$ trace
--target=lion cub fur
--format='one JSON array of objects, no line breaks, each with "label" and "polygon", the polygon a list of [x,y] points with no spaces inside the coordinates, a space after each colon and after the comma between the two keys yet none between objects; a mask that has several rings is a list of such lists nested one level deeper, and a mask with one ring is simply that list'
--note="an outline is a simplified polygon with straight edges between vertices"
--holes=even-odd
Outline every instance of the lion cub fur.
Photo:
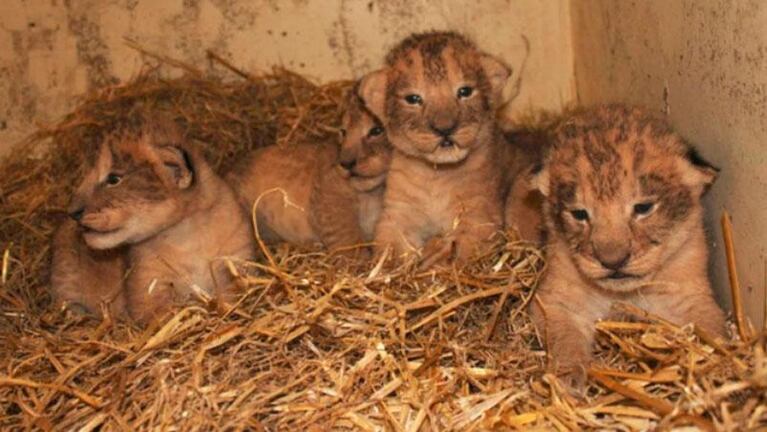
[{"label": "lion cub fur", "polygon": [[394,148],[384,200],[384,208],[376,230],[376,246],[381,250],[391,248],[397,257],[422,253],[423,247],[438,238],[449,243],[453,260],[464,263],[503,225],[503,202],[508,186],[508,179],[515,176],[518,167],[509,165],[511,147],[506,146],[495,117],[510,70],[497,59],[481,51],[465,37],[453,32],[431,32],[409,36],[389,52],[384,67],[365,76],[361,81],[359,92],[366,105],[383,123],[390,142]]},{"label": "lion cub fur", "polygon": [[[92,313],[95,299],[102,299],[102,290],[115,290],[124,276],[123,294],[128,315],[136,321],[147,322],[158,317],[176,303],[201,294],[229,302],[235,294],[234,285],[223,259],[249,259],[255,255],[249,221],[239,205],[231,188],[215,174],[199,152],[185,143],[172,121],[146,121],[139,127],[129,126],[110,135],[101,144],[96,164],[86,175],[73,197],[69,211],[79,226],[74,231],[69,222],[64,226],[54,245],[52,288],[57,297],[66,292],[69,300],[83,305]],[[123,247],[128,270],[123,277],[116,264],[106,272],[94,275],[102,270],[93,261],[97,255],[113,253]],[[81,275],[79,294],[61,285],[60,274]],[[118,294],[115,299],[117,311],[123,298]],[[87,257],[73,261],[72,256]]]},{"label": "lion cub fur", "polygon": [[67,308],[81,314],[99,315],[104,304],[110,317],[123,318],[127,313],[123,284],[126,269],[125,252],[122,248],[108,250],[93,250],[86,245],[82,237],[82,230],[76,221],[69,219],[61,224],[54,233],[52,243],[52,262],[50,278],[52,293],[57,308]]},{"label": "lion cub fur", "polygon": [[262,239],[268,242],[284,241],[294,244],[321,243],[333,251],[372,241],[374,227],[380,215],[391,151],[385,134],[376,118],[366,110],[354,92],[350,92],[342,122],[344,136],[340,145],[334,140],[317,143],[296,143],[283,146],[271,146],[257,150],[231,178],[243,206],[250,212],[258,199],[256,214],[259,232]]},{"label": "lion cub fur", "polygon": [[679,325],[692,323],[713,335],[724,335],[725,317],[714,299],[707,274],[708,253],[703,224],[702,195],[715,180],[718,171],[705,162],[663,121],[634,108],[622,106],[603,106],[574,113],[559,125],[541,171],[531,180],[545,197],[544,218],[548,236],[547,271],[538,289],[532,308],[534,321],[546,339],[551,369],[578,389],[584,382],[585,370],[591,359],[595,321],[608,317],[617,301],[632,304]]}]

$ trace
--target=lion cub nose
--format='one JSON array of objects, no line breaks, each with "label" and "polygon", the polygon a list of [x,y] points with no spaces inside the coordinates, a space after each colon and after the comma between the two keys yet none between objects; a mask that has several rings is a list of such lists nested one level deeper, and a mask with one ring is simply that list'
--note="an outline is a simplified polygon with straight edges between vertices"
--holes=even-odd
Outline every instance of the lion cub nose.
[{"label": "lion cub nose", "polygon": [[456,129],[457,125],[455,122],[446,125],[434,124],[429,125],[433,131],[440,136],[446,138],[450,137]]},{"label": "lion cub nose", "polygon": [[75,210],[71,210],[68,214],[72,219],[76,221],[80,221],[84,213],[84,208],[79,208]]},{"label": "lion cub nose", "polygon": [[347,170],[351,170],[355,167],[357,162],[356,159],[351,159],[349,160],[342,160],[341,159],[340,164],[343,168]]},{"label": "lion cub nose", "polygon": [[618,270],[625,266],[628,261],[630,257],[630,253],[623,253],[619,254],[604,254],[607,256],[602,256],[601,254],[597,254],[597,258],[602,266],[610,270]]}]

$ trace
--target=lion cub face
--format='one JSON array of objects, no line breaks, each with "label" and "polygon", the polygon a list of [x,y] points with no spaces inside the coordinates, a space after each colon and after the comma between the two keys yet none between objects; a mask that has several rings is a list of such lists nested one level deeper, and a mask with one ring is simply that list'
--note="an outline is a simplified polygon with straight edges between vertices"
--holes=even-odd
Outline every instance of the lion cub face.
[{"label": "lion cub face", "polygon": [[137,243],[174,224],[182,218],[183,192],[193,185],[193,172],[189,157],[180,144],[180,136],[174,129],[145,128],[140,131],[121,131],[110,136],[101,144],[96,164],[87,174],[75,193],[69,209],[70,216],[82,226],[84,239],[88,246],[94,249],[109,249],[125,244]]},{"label": "lion cub face", "polygon": [[386,67],[363,78],[359,91],[367,106],[383,122],[392,145],[401,152],[434,164],[447,164],[460,162],[477,146],[488,141],[495,121],[494,112],[500,100],[503,87],[510,73],[509,69],[496,59],[479,51],[472,43],[462,36],[448,31],[413,35],[406,39],[389,53]]},{"label": "lion cub face", "polygon": [[554,144],[534,181],[546,198],[544,213],[548,230],[567,245],[574,263],[581,273],[603,288],[616,291],[634,290],[647,283],[693,234],[701,213],[700,197],[716,176],[716,170],[695,156],[694,151],[664,123],[639,111],[623,107],[603,107],[583,114],[576,114],[558,127]]},{"label": "lion cub face", "polygon": [[344,177],[348,178],[353,188],[359,192],[365,192],[378,188],[384,184],[391,159],[392,150],[383,127],[371,112],[366,109],[356,93],[351,91],[347,103],[347,108],[342,120],[342,130],[343,138],[340,149],[339,160],[339,166]]}]

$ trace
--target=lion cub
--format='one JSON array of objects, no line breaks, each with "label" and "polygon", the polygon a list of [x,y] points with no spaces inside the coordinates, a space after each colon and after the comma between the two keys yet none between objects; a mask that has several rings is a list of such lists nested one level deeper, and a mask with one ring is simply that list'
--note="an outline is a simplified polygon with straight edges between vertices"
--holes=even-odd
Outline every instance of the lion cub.
[{"label": "lion cub", "polygon": [[608,317],[615,302],[628,302],[680,325],[692,323],[714,335],[723,335],[725,330],[724,314],[713,298],[707,274],[707,250],[702,217],[701,196],[715,180],[718,171],[702,160],[667,124],[636,109],[619,106],[607,106],[575,113],[559,125],[541,171],[532,180],[545,197],[544,216],[548,234],[547,272],[540,285],[532,309],[534,321],[546,337],[552,370],[568,378],[570,384],[579,387],[585,378],[585,370],[591,358],[595,321]]},{"label": "lion cub", "polygon": [[272,146],[257,150],[242,169],[230,179],[240,196],[241,203],[250,211],[256,200],[260,199],[257,209],[258,228],[262,239],[270,242],[283,241],[295,244],[322,243],[331,250],[360,244],[371,241],[375,224],[380,214],[391,151],[383,129],[374,116],[364,108],[354,91],[349,94],[342,124],[344,136],[339,151],[338,144],[333,141],[295,144],[283,147]]},{"label": "lion cub", "polygon": [[532,128],[519,128],[504,133],[509,148],[508,163],[508,169],[516,175],[510,179],[509,188],[504,201],[504,226],[507,230],[511,229],[517,233],[520,239],[538,246],[542,245],[545,233],[542,216],[543,195],[530,184],[530,175],[535,168],[540,165],[543,154],[550,140],[546,131],[542,129]]},{"label": "lion cub", "polygon": [[499,104],[510,70],[497,59],[478,50],[474,44],[461,35],[450,32],[434,32],[412,35],[403,41],[388,54],[385,67],[364,77],[358,92],[369,108],[382,121],[394,150],[384,200],[384,208],[376,232],[376,244],[381,248],[391,247],[397,256],[418,251],[432,239],[443,237],[454,249],[455,259],[465,261],[502,225],[502,203],[508,170],[502,163],[502,136],[495,119],[495,111]]},{"label": "lion cub", "polygon": [[[173,302],[182,301],[196,293],[204,293],[227,300],[233,295],[231,279],[223,259],[248,259],[254,256],[250,225],[233,192],[213,171],[198,152],[185,144],[175,125],[169,122],[147,122],[138,130],[127,128],[112,135],[102,143],[96,163],[77,190],[70,206],[70,216],[78,222],[83,241],[93,254],[126,246],[128,270],[123,291],[129,315],[138,322],[147,322],[167,310]],[[67,260],[54,260],[54,274],[82,272],[86,274],[80,284],[79,299],[87,303],[101,290],[119,284],[113,279],[119,272],[107,272],[94,276],[86,273],[99,268]],[[69,237],[74,244],[74,250],[85,250],[77,233]],[[54,293],[59,291],[55,277],[52,281]],[[90,283],[100,278],[102,285]]]}]

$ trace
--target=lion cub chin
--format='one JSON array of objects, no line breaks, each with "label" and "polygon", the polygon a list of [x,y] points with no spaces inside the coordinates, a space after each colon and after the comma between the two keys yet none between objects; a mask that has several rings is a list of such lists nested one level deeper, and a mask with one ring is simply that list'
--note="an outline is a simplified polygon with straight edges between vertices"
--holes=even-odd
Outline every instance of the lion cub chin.
[{"label": "lion cub chin", "polygon": [[[224,260],[253,258],[254,252],[250,224],[230,188],[214,173],[200,154],[184,143],[174,124],[148,121],[138,130],[127,128],[108,137],[101,145],[96,163],[77,190],[70,206],[70,215],[79,225],[66,224],[54,244],[52,288],[55,296],[79,305],[94,313],[94,300],[106,299],[102,292],[114,293],[116,311],[120,312],[120,280],[126,278],[122,289],[128,315],[139,322],[147,322],[165,312],[172,304],[196,295],[206,295],[228,302],[234,294],[232,281]],[[124,276],[116,256],[111,263],[98,260],[97,255],[115,253],[116,248],[123,248],[129,271]],[[68,273],[80,281],[59,277]]]},{"label": "lion cub chin", "polygon": [[497,126],[494,113],[500,102],[503,88],[511,71],[496,59],[480,51],[463,36],[450,32],[434,32],[412,35],[403,41],[388,54],[385,67],[364,77],[358,91],[368,107],[382,121],[394,150],[384,200],[384,208],[376,232],[376,246],[382,249],[391,247],[399,257],[419,250],[437,238],[443,238],[449,245],[456,260],[465,262],[502,224],[502,201],[507,173],[501,158],[503,138]]},{"label": "lion cub chin", "polygon": [[633,108],[618,106],[605,106],[573,114],[557,127],[551,148],[533,181],[544,196],[544,218],[548,233],[547,271],[537,291],[537,299],[532,305],[533,319],[546,338],[551,368],[577,388],[583,384],[592,349],[595,321],[608,317],[617,301],[632,304],[679,325],[692,323],[713,335],[725,335],[725,316],[714,300],[707,275],[707,249],[702,218],[701,196],[715,180],[718,171],[697,157],[694,151],[662,121]]},{"label": "lion cub chin", "polygon": [[355,246],[371,241],[375,224],[380,214],[391,152],[384,130],[374,116],[364,108],[353,90],[348,96],[342,127],[343,137],[340,148],[335,140],[318,143],[300,143],[283,146],[272,146],[257,150],[247,162],[230,179],[238,193],[242,204],[250,213],[257,200],[256,214],[259,232],[262,239],[268,242],[284,241],[295,244],[308,244],[320,242],[331,250],[353,254],[367,254],[366,250]]}]

